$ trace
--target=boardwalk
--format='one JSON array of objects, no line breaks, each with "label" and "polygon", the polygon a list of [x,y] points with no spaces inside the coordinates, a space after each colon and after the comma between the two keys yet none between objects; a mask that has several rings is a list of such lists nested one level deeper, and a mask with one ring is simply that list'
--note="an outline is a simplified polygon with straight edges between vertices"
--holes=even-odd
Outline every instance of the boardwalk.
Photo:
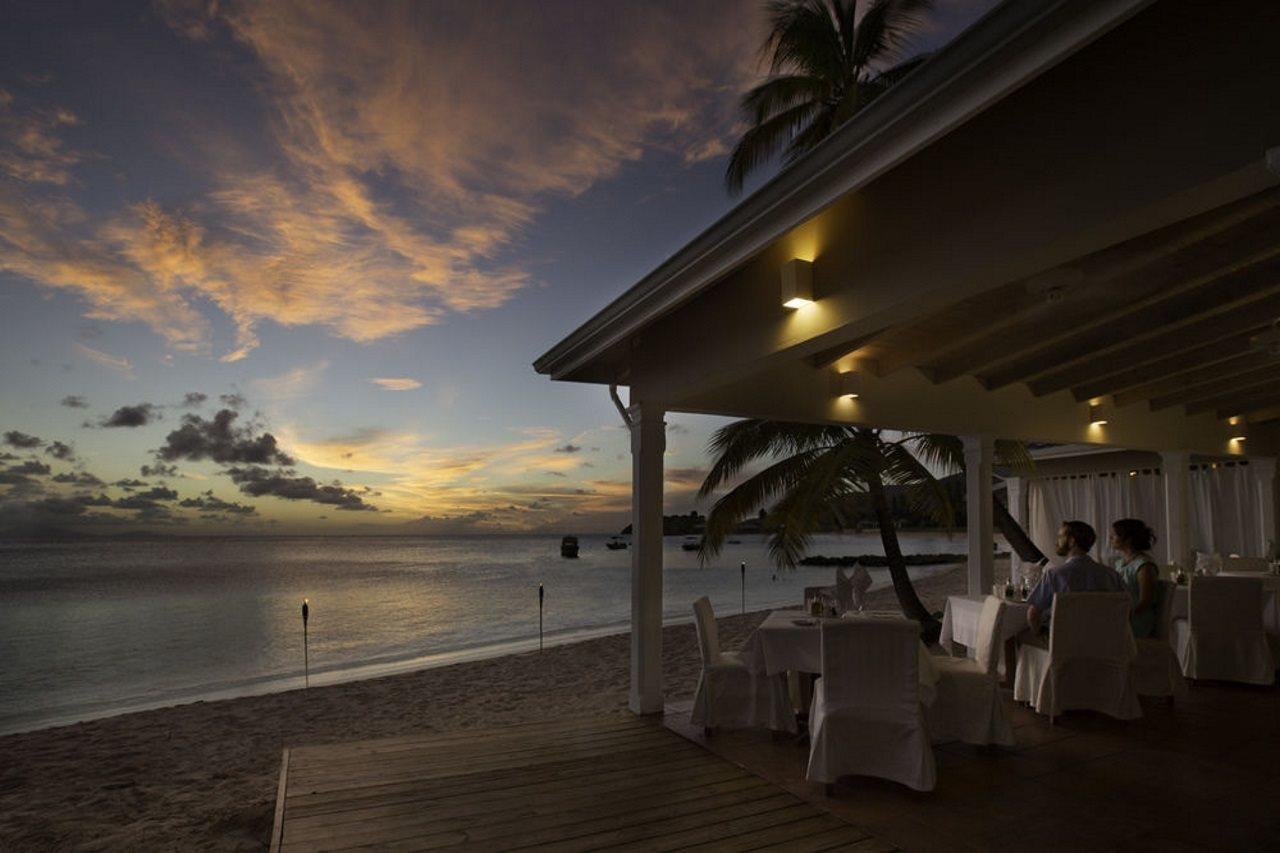
[{"label": "boardwalk", "polygon": [[272,850],[336,850],[354,848],[509,850],[535,848],[561,851],[614,850],[891,850],[860,828],[842,821],[648,720],[619,716],[290,749],[284,753]]}]

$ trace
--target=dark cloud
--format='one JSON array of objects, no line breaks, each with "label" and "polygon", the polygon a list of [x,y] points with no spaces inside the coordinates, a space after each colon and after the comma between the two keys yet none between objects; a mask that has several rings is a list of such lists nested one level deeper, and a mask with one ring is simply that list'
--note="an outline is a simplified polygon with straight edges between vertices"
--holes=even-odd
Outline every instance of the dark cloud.
[{"label": "dark cloud", "polygon": [[131,491],[135,489],[148,486],[148,483],[137,479],[123,479],[111,484],[127,491]]},{"label": "dark cloud", "polygon": [[552,476],[561,478],[565,478],[567,476],[563,473],[558,471],[546,471],[545,474],[549,476]]},{"label": "dark cloud", "polygon": [[28,475],[15,472],[11,470],[0,471],[0,485],[21,486],[34,484],[36,481]]},{"label": "dark cloud", "polygon": [[61,399],[60,405],[70,408],[87,409],[89,405],[85,397],[77,395],[68,395]]},{"label": "dark cloud", "polygon": [[194,407],[198,407],[208,400],[208,395],[198,392],[188,392],[184,397],[182,405],[189,408]]},{"label": "dark cloud", "polygon": [[664,471],[664,478],[667,483],[690,487],[699,487],[705,479],[707,474],[707,469],[699,467],[684,467],[682,468],[670,468]]},{"label": "dark cloud", "polygon": [[341,510],[359,511],[364,510],[376,511],[375,507],[365,502],[357,491],[345,487],[336,481],[330,484],[319,484],[313,478],[304,476],[293,476],[291,471],[272,471],[262,467],[231,468],[226,472],[245,494],[257,497],[268,495],[290,500],[306,500],[322,504],[332,505]]},{"label": "dark cloud", "polygon": [[119,408],[108,417],[100,422],[100,426],[107,428],[115,428],[119,427],[134,428],[144,426],[159,419],[159,414],[155,405],[148,403],[141,403],[133,406],[123,406]]},{"label": "dark cloud", "polygon": [[567,443],[566,445],[554,448],[554,452],[572,454],[580,452],[583,448],[580,446],[575,445],[571,443]]},{"label": "dark cloud", "polygon": [[275,438],[269,433],[255,435],[252,423],[238,428],[235,423],[239,413],[229,409],[221,409],[210,420],[197,415],[186,415],[180,428],[169,433],[163,446],[155,453],[160,460],[173,461],[181,459],[196,461],[207,459],[224,464],[272,465],[292,465],[294,460],[279,448]]},{"label": "dark cloud", "polygon": [[20,457],[14,454],[7,452],[0,452],[0,462],[4,462],[16,460],[20,458]]},{"label": "dark cloud", "polygon": [[4,433],[4,437],[5,443],[11,446],[24,449],[36,448],[44,443],[40,438],[14,430],[10,431]]},{"label": "dark cloud", "polygon": [[247,407],[247,399],[239,393],[232,393],[228,394],[219,395],[219,399],[224,406],[234,409],[241,409]]},{"label": "dark cloud", "polygon": [[71,446],[60,441],[55,440],[46,448],[45,453],[52,456],[57,459],[65,461],[70,460],[74,458],[74,451]]},{"label": "dark cloud", "polygon": [[162,511],[167,514],[167,509],[159,503],[176,500],[178,496],[176,491],[162,487],[155,487],[147,491],[117,499],[110,504],[114,507],[121,509],[141,511],[157,515]]},{"label": "dark cloud", "polygon": [[7,473],[13,474],[42,476],[50,474],[51,470],[50,466],[46,464],[33,459],[8,468]]},{"label": "dark cloud", "polygon": [[149,465],[145,464],[140,467],[140,474],[144,477],[172,477],[178,475],[178,469],[176,465],[168,465],[157,462],[155,465]]},{"label": "dark cloud", "polygon": [[27,507],[34,512],[51,515],[66,516],[80,515],[86,512],[86,504],[75,498],[50,497],[28,502]]},{"label": "dark cloud", "polygon": [[236,502],[229,502],[216,497],[210,490],[194,498],[187,498],[178,503],[179,507],[199,509],[204,512],[215,513],[222,513],[234,515],[251,515],[256,513],[256,508],[250,505],[241,504]]},{"label": "dark cloud", "polygon": [[105,485],[100,479],[91,473],[85,472],[70,472],[55,474],[51,479],[52,483],[97,486]]}]

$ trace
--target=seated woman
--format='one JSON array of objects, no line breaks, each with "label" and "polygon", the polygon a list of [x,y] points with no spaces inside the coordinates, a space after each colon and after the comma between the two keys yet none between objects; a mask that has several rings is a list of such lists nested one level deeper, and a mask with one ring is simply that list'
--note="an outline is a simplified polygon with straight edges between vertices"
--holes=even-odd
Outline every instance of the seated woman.
[{"label": "seated woman", "polygon": [[1116,552],[1115,567],[1132,598],[1133,602],[1130,620],[1134,636],[1139,638],[1155,636],[1160,603],[1160,587],[1158,581],[1158,566],[1149,553],[1155,541],[1154,533],[1146,523],[1138,519],[1127,518],[1115,521],[1112,526],[1111,547]]}]

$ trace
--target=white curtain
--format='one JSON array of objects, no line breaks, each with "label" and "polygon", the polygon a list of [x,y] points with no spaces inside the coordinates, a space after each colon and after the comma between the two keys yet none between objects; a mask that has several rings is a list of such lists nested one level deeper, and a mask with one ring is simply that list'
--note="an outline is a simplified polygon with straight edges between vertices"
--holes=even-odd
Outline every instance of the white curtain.
[{"label": "white curtain", "polygon": [[1033,540],[1047,554],[1052,556],[1058,527],[1064,520],[1079,520],[1087,522],[1097,531],[1099,539],[1093,550],[1095,559],[1104,560],[1109,553],[1110,523],[1119,518],[1132,517],[1143,519],[1163,539],[1165,524],[1162,478],[1152,471],[1131,473],[1126,471],[1078,475],[1030,480],[1028,484],[1029,532]]},{"label": "white curtain", "polygon": [[1221,465],[1214,466],[1196,466],[1190,472],[1191,518],[1191,546],[1197,550],[1209,553],[1261,556],[1260,545],[1264,538],[1261,529],[1261,518],[1257,508],[1256,492],[1247,466]]},{"label": "white curtain", "polygon": [[[1100,536],[1092,554],[1101,561],[1109,556],[1110,522],[1123,517],[1140,518],[1154,529],[1161,542],[1167,536],[1162,475],[1153,470],[1085,474],[1027,480],[1029,535],[1046,554],[1052,555],[1057,530],[1062,521],[1077,519],[1091,524]],[[1247,465],[1194,466],[1189,474],[1191,547],[1213,553],[1256,556],[1262,539],[1261,522]],[[1164,553],[1157,545],[1156,554]]]}]

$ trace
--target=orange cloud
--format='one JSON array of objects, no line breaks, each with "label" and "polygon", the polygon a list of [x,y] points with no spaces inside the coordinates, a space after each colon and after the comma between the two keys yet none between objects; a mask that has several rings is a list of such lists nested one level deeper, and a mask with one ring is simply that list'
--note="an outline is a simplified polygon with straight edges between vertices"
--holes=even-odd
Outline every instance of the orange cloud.
[{"label": "orange cloud", "polygon": [[[755,72],[757,3],[729,11],[721,4],[510,4],[497,13],[480,5],[320,2],[210,3],[199,0],[157,0],[160,19],[203,46],[232,37],[257,61],[271,130],[266,150],[238,151],[232,129],[201,127],[200,155],[189,164],[212,189],[182,210],[147,202],[116,211],[104,221],[94,221],[67,196],[0,188],[0,268],[83,295],[94,318],[145,322],[177,350],[208,350],[210,325],[200,306],[211,302],[234,322],[237,340],[221,356],[233,361],[254,350],[264,323],[321,327],[351,341],[370,342],[439,323],[452,312],[482,311],[502,305],[533,280],[528,270],[511,260],[526,230],[552,201],[582,193],[653,150],[692,162],[722,153],[733,118],[735,94]],[[7,94],[0,101],[0,130],[15,130],[0,156],[0,169],[28,183],[71,189],[80,157],[59,140],[76,118],[58,110],[18,112]]]}]

